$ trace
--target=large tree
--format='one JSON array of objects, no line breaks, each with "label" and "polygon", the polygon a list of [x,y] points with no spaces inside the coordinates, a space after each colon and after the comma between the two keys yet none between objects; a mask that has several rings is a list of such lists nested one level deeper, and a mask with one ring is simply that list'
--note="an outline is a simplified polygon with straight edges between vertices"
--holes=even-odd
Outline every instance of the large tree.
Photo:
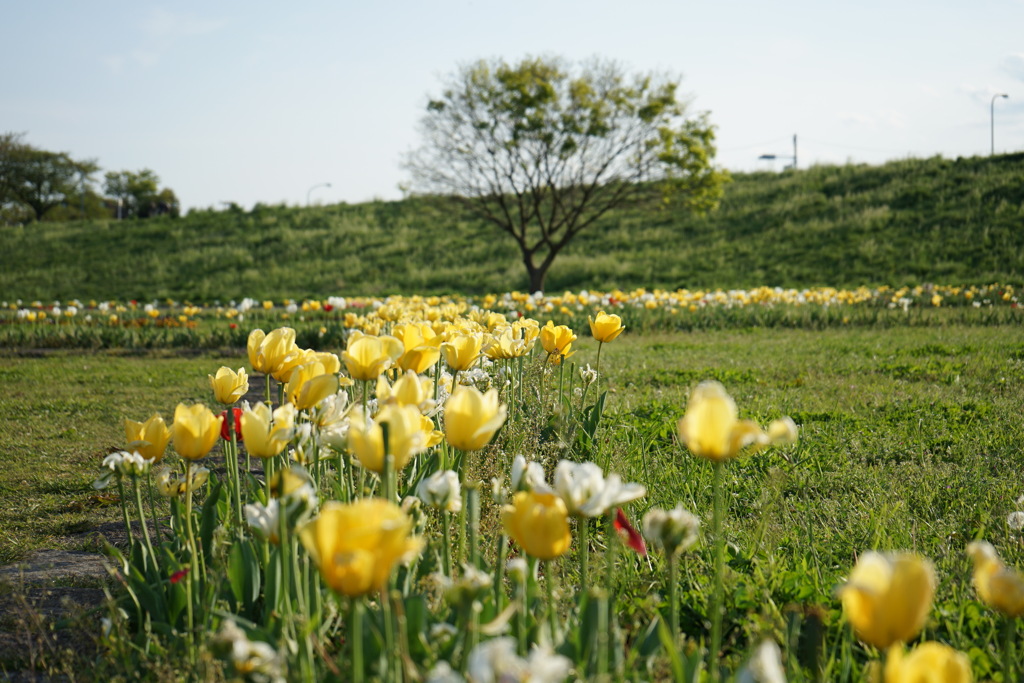
[{"label": "large tree", "polygon": [[138,172],[125,171],[105,173],[105,193],[120,203],[121,210],[120,217],[130,217],[147,218],[155,215],[166,214],[177,216],[179,210],[178,201],[173,191],[168,188],[158,190],[160,179],[151,169],[143,169]]},{"label": "large tree", "polygon": [[411,175],[410,191],[451,197],[513,237],[519,248],[529,277],[531,291],[542,290],[547,272],[560,251],[578,234],[611,210],[648,201],[679,201],[696,212],[717,207],[727,175],[713,166],[714,132],[706,113],[689,114],[688,102],[677,97],[678,80],[658,74],[627,75],[617,62],[597,61],[577,66],[555,59],[528,58],[515,65],[498,60],[467,64],[447,79],[440,97],[430,100],[422,122],[423,146],[408,155],[404,163]]},{"label": "large tree", "polygon": [[32,218],[39,220],[51,209],[67,202],[73,197],[80,197],[91,185],[91,177],[99,168],[94,160],[75,161],[67,153],[42,150],[23,142],[23,134],[6,133],[0,136],[0,205],[28,207]]}]

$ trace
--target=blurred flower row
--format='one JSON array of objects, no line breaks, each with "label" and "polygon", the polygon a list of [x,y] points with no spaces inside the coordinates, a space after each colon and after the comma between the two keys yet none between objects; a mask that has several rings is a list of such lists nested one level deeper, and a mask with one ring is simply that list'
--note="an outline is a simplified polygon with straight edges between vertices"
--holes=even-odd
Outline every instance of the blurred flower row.
[{"label": "blurred flower row", "polygon": [[674,291],[653,289],[565,292],[557,294],[511,292],[474,297],[441,296],[333,297],[322,299],[257,300],[246,298],[237,301],[194,303],[171,300],[84,301],[3,301],[0,308],[18,320],[30,321],[69,318],[109,323],[141,317],[156,319],[170,316],[181,321],[216,318],[236,320],[273,316],[277,318],[342,319],[348,327],[360,327],[367,321],[394,321],[415,311],[423,318],[434,320],[474,311],[493,311],[512,316],[590,313],[598,309],[620,312],[629,309],[661,310],[673,314],[693,313],[702,309],[787,306],[831,306],[848,305],[908,310],[913,307],[966,306],[976,307],[1015,306],[1019,303],[1020,289],[1008,284],[990,284],[981,286],[922,285],[911,287],[860,287],[852,289],[825,287],[799,289],[775,287],[724,290],[680,289]]}]

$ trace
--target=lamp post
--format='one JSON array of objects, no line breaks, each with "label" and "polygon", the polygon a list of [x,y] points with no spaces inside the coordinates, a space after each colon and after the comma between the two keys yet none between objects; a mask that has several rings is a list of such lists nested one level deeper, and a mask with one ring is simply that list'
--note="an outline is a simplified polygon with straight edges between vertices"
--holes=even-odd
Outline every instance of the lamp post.
[{"label": "lamp post", "polygon": [[991,145],[990,156],[994,154],[994,104],[997,98],[1008,98],[1008,94],[1002,93],[993,94],[990,104],[991,138]]},{"label": "lamp post", "polygon": [[322,183],[313,186],[308,190],[307,195],[307,208],[310,204],[310,196],[313,190],[322,187],[326,187],[331,188],[331,183]]},{"label": "lamp post", "polygon": [[792,167],[795,171],[797,167],[797,135],[793,134],[793,155],[791,156],[771,154],[763,154],[758,157],[759,160],[790,159],[792,160]]}]

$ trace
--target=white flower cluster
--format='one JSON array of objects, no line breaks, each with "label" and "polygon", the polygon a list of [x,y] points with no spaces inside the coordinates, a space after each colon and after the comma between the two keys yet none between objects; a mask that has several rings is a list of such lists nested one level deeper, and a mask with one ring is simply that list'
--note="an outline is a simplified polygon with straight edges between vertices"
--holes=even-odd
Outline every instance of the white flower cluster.
[{"label": "white flower cluster", "polygon": [[253,641],[248,638],[245,632],[232,621],[227,619],[222,622],[221,627],[215,638],[214,647],[224,653],[224,657],[229,663],[240,680],[252,681],[256,683],[283,683],[286,679],[283,673],[283,659],[280,653],[268,643],[261,641]]},{"label": "white flower cluster", "polygon": [[445,470],[436,472],[422,480],[417,487],[416,494],[424,503],[433,507],[453,513],[457,513],[462,510],[461,487],[458,474],[452,470]]},{"label": "white flower cluster", "polygon": [[[515,638],[501,637],[480,643],[469,654],[467,669],[468,681],[472,683],[501,683],[505,681],[529,681],[533,683],[562,683],[572,673],[572,664],[568,658],[554,653],[550,648],[535,645],[528,656],[524,659],[517,654]],[[447,662],[441,661],[429,672],[426,681],[430,683],[466,683],[467,679],[452,669]]]},{"label": "white flower cluster", "polygon": [[[1024,511],[1019,510],[1009,513],[1007,520],[1007,525],[1012,531],[1021,532],[1024,528]],[[1024,505],[1024,494],[1015,501],[1019,505]]]},{"label": "white flower cluster", "polygon": [[101,466],[106,470],[93,482],[94,489],[100,490],[106,488],[111,482],[124,476],[136,477],[145,474],[150,471],[151,462],[136,452],[118,451],[105,456]]}]

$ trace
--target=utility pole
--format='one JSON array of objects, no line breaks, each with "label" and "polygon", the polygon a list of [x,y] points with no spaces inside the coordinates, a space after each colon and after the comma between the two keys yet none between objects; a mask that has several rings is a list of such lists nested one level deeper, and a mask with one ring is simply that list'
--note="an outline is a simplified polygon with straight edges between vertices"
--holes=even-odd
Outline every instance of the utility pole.
[{"label": "utility pole", "polygon": [[994,104],[997,98],[1008,98],[1008,94],[1002,93],[998,93],[994,95],[993,94],[990,105],[991,137],[991,143],[990,156],[994,155]]}]

